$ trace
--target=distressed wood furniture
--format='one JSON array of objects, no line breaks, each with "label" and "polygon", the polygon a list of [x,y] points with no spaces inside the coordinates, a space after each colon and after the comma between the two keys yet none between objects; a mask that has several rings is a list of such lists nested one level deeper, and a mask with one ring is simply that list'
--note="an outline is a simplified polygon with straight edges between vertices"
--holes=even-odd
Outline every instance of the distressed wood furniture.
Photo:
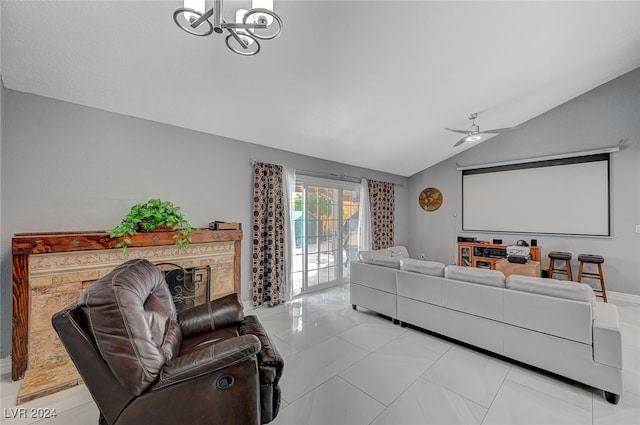
[{"label": "distressed wood furniture", "polygon": [[12,380],[23,379],[17,400],[19,404],[76,385],[82,382],[51,326],[52,315],[77,299],[84,290],[115,267],[129,259],[145,258],[155,263],[171,262],[185,268],[207,266],[211,268],[210,299],[216,299],[234,292],[240,293],[241,230],[218,230],[198,229],[191,234],[193,244],[186,250],[176,247],[172,232],[160,232],[138,233],[132,237],[132,243],[126,253],[115,247],[119,240],[99,231],[27,234],[16,234],[12,240],[13,272]]}]

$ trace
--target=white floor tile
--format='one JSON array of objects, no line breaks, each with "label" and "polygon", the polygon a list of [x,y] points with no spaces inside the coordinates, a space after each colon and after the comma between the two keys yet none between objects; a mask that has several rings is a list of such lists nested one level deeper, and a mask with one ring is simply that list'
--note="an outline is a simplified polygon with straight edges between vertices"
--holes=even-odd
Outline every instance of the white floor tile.
[{"label": "white floor tile", "polygon": [[68,425],[73,423],[76,424],[98,424],[99,411],[95,403],[91,402],[79,406],[73,409],[65,411],[53,418],[49,419],[43,419],[33,424],[42,425]]},{"label": "white floor tile", "polygon": [[602,391],[598,390],[594,391],[593,404],[593,425],[636,425],[640,424],[640,396],[627,392],[622,396],[618,405],[609,404],[605,399]]},{"label": "white floor tile", "polygon": [[427,379],[444,387],[485,407],[489,407],[508,373],[510,367],[503,362],[475,352],[457,347],[453,347],[442,356],[424,375]]},{"label": "white floor tile", "polygon": [[283,397],[287,403],[291,403],[300,397],[333,377],[367,355],[367,352],[351,344],[336,337],[331,338],[308,349],[300,352],[290,357],[286,360],[283,376],[280,382]]},{"label": "white floor tile", "polygon": [[624,387],[625,393],[630,392],[640,396],[640,351],[624,348],[623,349],[623,371]]},{"label": "white floor tile", "polygon": [[300,350],[288,344],[276,336],[274,335],[269,335],[272,342],[276,347],[276,348],[284,360],[285,359],[299,352]]},{"label": "white floor tile", "polygon": [[406,330],[390,322],[386,323],[374,323],[368,322],[356,326],[342,333],[338,334],[338,337],[347,341],[367,351],[372,352],[403,334]]},{"label": "white floor tile", "polygon": [[506,379],[525,386],[537,391],[559,399],[585,410],[591,411],[592,405],[592,395],[593,391],[591,387],[572,381],[560,379],[541,372],[523,368],[518,366],[513,366],[507,375]]},{"label": "white floor tile", "polygon": [[620,323],[620,329],[621,327],[623,346],[626,348],[632,349],[636,351],[640,351],[640,325],[625,323]]},{"label": "white floor tile", "polygon": [[[56,422],[58,417],[69,418],[68,411],[74,411],[80,406],[84,406],[88,404],[94,407],[97,413],[97,408],[85,385],[76,386],[64,391],[24,403],[18,406],[15,403],[18,390],[8,392],[13,398],[5,402],[5,391],[4,379],[8,378],[3,377],[3,406],[2,423],[13,425],[31,424],[41,420],[46,421],[43,423],[64,423],[62,422]],[[43,418],[42,415],[55,412],[56,417]],[[19,388],[20,382],[11,383],[11,388]],[[95,415],[93,422],[97,423],[98,415]]]},{"label": "white floor tile", "polygon": [[372,423],[372,425],[395,424],[409,425],[418,424],[462,424],[467,425],[480,423],[488,410],[452,392],[422,378],[420,378],[408,389]]},{"label": "white floor tile", "polygon": [[359,424],[367,425],[380,413],[384,410],[384,406],[338,377],[334,377],[283,409],[273,423],[275,425],[324,425],[328,424],[355,425]]},{"label": "white floor tile", "polygon": [[322,342],[359,324],[356,320],[338,315],[326,314],[313,319],[301,319],[297,327],[276,334],[276,336],[288,344],[293,346],[299,350],[303,350]]},{"label": "white floor tile", "polygon": [[547,393],[535,390],[530,387],[507,379],[502,386],[483,422],[483,425],[495,425],[499,424],[510,425],[572,424],[590,424],[592,419],[591,406],[587,409],[579,407]]}]

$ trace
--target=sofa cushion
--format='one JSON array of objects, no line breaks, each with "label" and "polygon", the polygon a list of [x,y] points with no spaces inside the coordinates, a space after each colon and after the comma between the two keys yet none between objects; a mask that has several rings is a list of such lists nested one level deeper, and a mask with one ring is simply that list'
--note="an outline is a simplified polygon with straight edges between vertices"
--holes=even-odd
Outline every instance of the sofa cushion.
[{"label": "sofa cushion", "polygon": [[394,257],[403,258],[410,258],[410,256],[406,247],[402,246],[393,246],[386,249],[390,252],[390,256],[396,258]]},{"label": "sofa cushion", "polygon": [[548,296],[586,302],[595,307],[596,299],[593,291],[590,285],[554,279],[535,277],[516,275],[510,275],[506,280],[506,288],[525,292],[529,292]]},{"label": "sofa cushion", "polygon": [[400,265],[400,258],[394,258],[382,256],[378,256],[372,255],[373,256],[365,255],[361,257],[361,261],[366,264],[369,264],[399,269]]},{"label": "sofa cushion", "polygon": [[447,278],[461,281],[486,285],[505,288],[505,277],[502,272],[494,270],[483,269],[472,267],[467,267],[452,265],[450,265],[445,267],[444,276]]},{"label": "sofa cushion", "polygon": [[365,251],[358,251],[358,258],[364,263],[371,264],[398,269],[400,268],[400,260],[404,258],[408,258],[408,252],[404,246],[397,246],[379,250]]},{"label": "sofa cushion", "polygon": [[431,261],[427,261],[408,258],[403,258],[400,262],[400,270],[410,271],[433,276],[443,277],[445,265],[442,263]]}]

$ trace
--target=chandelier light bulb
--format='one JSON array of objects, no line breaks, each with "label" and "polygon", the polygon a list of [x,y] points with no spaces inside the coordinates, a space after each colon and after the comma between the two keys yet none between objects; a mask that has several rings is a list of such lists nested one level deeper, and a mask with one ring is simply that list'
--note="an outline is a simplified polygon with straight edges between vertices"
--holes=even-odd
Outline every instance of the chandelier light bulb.
[{"label": "chandelier light bulb", "polygon": [[[252,0],[252,9],[265,9],[270,11],[274,11],[273,4],[273,0]],[[265,23],[269,26],[273,21],[273,17],[269,15],[265,14],[255,14],[254,17],[254,23]]]},{"label": "chandelier light bulb", "polygon": [[[184,8],[189,9],[195,10],[201,14],[205,12],[205,0],[184,0]],[[189,20],[189,22],[194,22],[199,16],[193,13],[185,13],[185,18]]]},{"label": "chandelier light bulb", "polygon": [[[238,35],[243,41],[245,43],[249,46],[253,44],[254,40],[250,37],[244,36],[244,34],[247,34],[246,30],[242,29],[236,29],[236,32]],[[249,11],[245,9],[240,9],[236,11],[236,23],[241,24],[243,23],[243,21],[245,14]]]}]

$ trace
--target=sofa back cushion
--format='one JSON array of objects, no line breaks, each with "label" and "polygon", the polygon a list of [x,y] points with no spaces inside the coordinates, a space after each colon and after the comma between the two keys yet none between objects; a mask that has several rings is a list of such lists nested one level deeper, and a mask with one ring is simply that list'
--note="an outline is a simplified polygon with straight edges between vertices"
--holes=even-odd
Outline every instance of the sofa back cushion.
[{"label": "sofa back cushion", "polygon": [[482,269],[474,267],[467,267],[452,265],[450,265],[445,268],[444,274],[445,278],[479,284],[504,288],[505,286],[505,277],[502,272],[494,270]]},{"label": "sofa back cushion", "polygon": [[[593,291],[586,284],[570,283],[548,279],[543,282],[538,278],[511,275],[507,280],[507,288],[504,292],[504,321],[511,325],[587,344],[592,344],[592,334],[593,310],[590,295],[578,287]],[[576,288],[565,288],[571,286]]]},{"label": "sofa back cushion", "polygon": [[445,265],[442,263],[431,261],[426,261],[408,258],[403,258],[400,262],[400,270],[419,273],[434,276],[443,277]]},{"label": "sofa back cushion", "polygon": [[358,251],[358,257],[363,263],[371,264],[399,269],[400,267],[400,259],[409,258],[408,250],[403,246],[395,246],[393,247],[378,250],[364,251]]},{"label": "sofa back cushion", "polygon": [[89,334],[96,344],[100,353],[116,378],[125,389],[136,395],[140,395],[149,385],[155,381],[162,367],[178,353],[182,339],[181,330],[177,322],[177,313],[163,275],[159,269],[147,260],[138,259],[125,262],[103,277],[95,282],[83,293],[78,301],[78,312],[89,325]]},{"label": "sofa back cushion", "polygon": [[386,249],[390,252],[390,257],[410,258],[410,256],[406,247],[404,246],[394,246]]},{"label": "sofa back cushion", "polygon": [[554,279],[535,277],[516,275],[510,275],[506,280],[506,288],[514,290],[533,293],[560,298],[574,300],[589,303],[594,306],[596,302],[596,298],[592,289],[589,285]]}]

